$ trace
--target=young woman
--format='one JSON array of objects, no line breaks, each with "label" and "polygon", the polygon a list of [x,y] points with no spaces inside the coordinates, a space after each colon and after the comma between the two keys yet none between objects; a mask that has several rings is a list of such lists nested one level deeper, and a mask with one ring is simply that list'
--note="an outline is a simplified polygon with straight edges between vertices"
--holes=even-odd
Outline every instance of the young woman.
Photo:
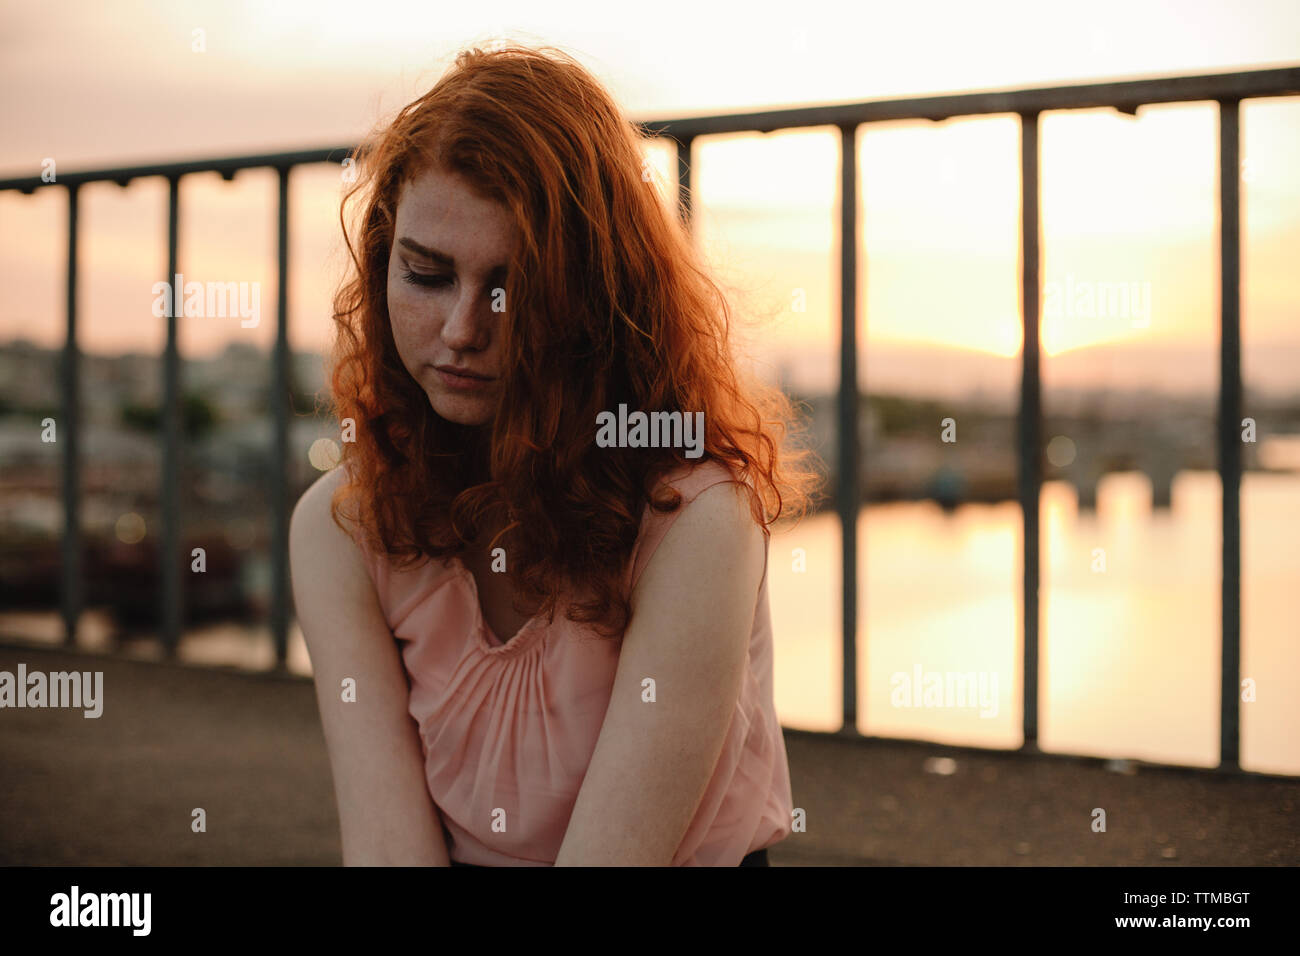
[{"label": "young woman", "polygon": [[766,586],[768,526],[782,513],[803,511],[814,478],[781,446],[791,409],[783,394],[736,373],[729,353],[727,304],[647,173],[640,132],[582,66],[555,50],[463,51],[448,74],[359,150],[359,177],[346,197],[363,199],[356,242],[343,227],[356,272],[335,297],[334,410],[344,429],[342,463],[303,494],[290,525],[292,575],[298,615],[311,657],[336,790],[345,864],[620,865],[764,865],[766,849],[791,831],[792,798],[785,747],[772,702],[773,647]]}]

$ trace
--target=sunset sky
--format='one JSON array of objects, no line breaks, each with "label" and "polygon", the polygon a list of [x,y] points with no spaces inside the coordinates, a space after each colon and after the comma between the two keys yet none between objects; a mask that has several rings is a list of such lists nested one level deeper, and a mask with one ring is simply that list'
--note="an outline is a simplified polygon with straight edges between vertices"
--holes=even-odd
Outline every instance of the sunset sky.
[{"label": "sunset sky", "polygon": [[[63,170],[348,143],[434,83],[461,46],[498,37],[562,47],[591,67],[634,120],[831,102],[1300,64],[1300,3],[1098,2],[1086,7],[1037,3],[945,4],[752,4],[723,11],[699,4],[659,3],[635,15],[593,3],[446,6],[420,3],[316,3],[59,3],[10,7],[0,14],[0,176],[34,175],[48,156]],[[1205,103],[1144,108],[1137,119],[1105,111],[1047,115],[1043,127],[1044,283],[1124,285],[1150,305],[1140,318],[1070,313],[1043,316],[1043,344],[1049,357],[1096,345],[1214,347],[1217,340],[1216,109]],[[874,125],[860,133],[866,328],[867,347],[948,345],[1003,358],[1017,353],[1018,131],[1013,117]],[[764,320],[750,337],[766,355],[819,352],[829,373],[837,336],[837,133],[817,130],[696,141],[698,234],[744,315]],[[1246,346],[1299,346],[1300,98],[1250,102],[1243,107]],[[81,340],[86,351],[160,350],[165,322],[150,315],[151,287],[165,272],[166,190],[161,180],[142,180],[126,190],[107,184],[82,195]],[[187,279],[262,283],[262,324],[245,330],[237,318],[182,320],[182,353],[206,355],[236,339],[268,347],[275,332],[275,180],[269,172],[251,172],[227,184],[214,176],[185,180],[180,257]],[[21,336],[52,346],[63,340],[64,191],[0,198],[0,340]],[[325,348],[331,335],[330,298],[339,275],[336,166],[294,172],[290,334],[295,348]]]}]

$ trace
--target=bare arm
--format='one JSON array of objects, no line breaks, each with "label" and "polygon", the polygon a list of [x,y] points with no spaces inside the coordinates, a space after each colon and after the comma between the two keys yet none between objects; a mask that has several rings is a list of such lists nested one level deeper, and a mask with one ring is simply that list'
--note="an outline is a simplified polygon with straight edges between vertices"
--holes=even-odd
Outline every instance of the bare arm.
[{"label": "bare arm", "polygon": [[[356,543],[331,520],[328,504],[343,471],[336,468],[307,489],[295,508],[290,527],[290,557],[295,605],[312,663],[322,723],[330,759],[340,821],[344,865],[450,865],[441,822],[425,783],[423,753],[416,723],[407,712],[409,687],[396,646]],[[355,679],[355,702],[343,701],[343,679]]]},{"label": "bare arm", "polygon": [[[633,615],[624,636],[609,707],[555,865],[669,865],[702,799],[724,744],[741,689],[765,551],[764,535],[750,514],[747,496],[731,483],[706,488],[675,521],[644,570],[633,593]],[[655,679],[656,702],[642,700],[642,679]]]}]

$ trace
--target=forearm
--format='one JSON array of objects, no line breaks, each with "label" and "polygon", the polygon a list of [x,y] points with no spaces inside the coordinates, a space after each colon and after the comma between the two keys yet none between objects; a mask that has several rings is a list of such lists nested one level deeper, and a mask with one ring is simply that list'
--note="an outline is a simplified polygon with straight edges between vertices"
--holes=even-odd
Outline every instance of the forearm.
[{"label": "forearm", "polygon": [[[354,724],[345,727],[338,712],[326,721],[345,866],[449,866],[449,856],[439,813],[427,789],[423,773],[423,755],[415,723],[407,715],[352,713]],[[376,726],[367,728],[368,718],[375,718]]]},{"label": "forearm", "polygon": [[[378,830],[359,821],[341,827],[343,866],[450,866],[449,854],[442,828],[435,811],[433,825],[422,819],[380,826]],[[341,822],[345,815],[340,812]]]}]

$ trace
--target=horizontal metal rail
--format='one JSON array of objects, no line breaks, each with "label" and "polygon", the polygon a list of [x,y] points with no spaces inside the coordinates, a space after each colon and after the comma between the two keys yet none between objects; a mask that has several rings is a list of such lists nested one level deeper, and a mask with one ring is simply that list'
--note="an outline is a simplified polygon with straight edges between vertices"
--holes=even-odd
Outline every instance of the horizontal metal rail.
[{"label": "horizontal metal rail", "polygon": [[[862,124],[910,120],[940,121],[977,115],[1016,114],[1021,128],[1021,223],[1019,276],[1023,339],[1018,451],[1019,493],[1024,528],[1021,606],[1024,690],[1022,751],[1037,750],[1039,703],[1039,500],[1042,476],[1039,311],[1041,288],[1041,219],[1039,201],[1039,120],[1044,111],[1108,108],[1135,115],[1141,106],[1213,100],[1219,108],[1220,384],[1217,440],[1222,489],[1222,595],[1221,770],[1239,771],[1240,742],[1237,683],[1240,672],[1240,505],[1241,451],[1236,431],[1242,412],[1240,354],[1240,294],[1239,101],[1300,94],[1300,65],[1270,69],[869,101],[638,122],[646,132],[675,142],[679,211],[689,226],[692,207],[692,146],[700,136],[819,127],[838,127],[841,142],[840,223],[841,307],[841,372],[838,392],[839,468],[836,505],[842,532],[843,669],[842,734],[857,737],[857,520],[861,504],[858,438],[860,385],[856,361],[859,314],[857,131]],[[79,512],[77,292],[78,190],[89,183],[112,182],[124,186],[139,178],[162,177],[169,182],[169,273],[178,274],[179,185],[184,176],[214,172],[229,180],[244,169],[271,168],[279,171],[278,238],[278,328],[272,363],[274,442],[270,480],[272,511],[272,629],[278,665],[286,659],[289,600],[287,566],[288,312],[289,176],[296,166],[336,162],[357,154],[355,145],[127,166],[58,174],[53,184],[35,176],[0,179],[0,191],[31,193],[54,184],[68,194],[67,324],[62,381],[64,533],[62,547],[62,610],[67,641],[74,642],[82,592]],[[161,597],[164,646],[174,651],[183,627],[179,489],[180,458],[179,365],[174,317],[168,320],[164,381],[163,590]]]},{"label": "horizontal metal rail", "polygon": [[1002,91],[968,93],[860,102],[652,121],[642,125],[655,134],[688,137],[745,132],[770,132],[782,129],[850,125],[908,120],[941,121],[958,117],[1004,113],[1024,115],[1049,111],[1109,108],[1134,113],[1141,105],[1279,96],[1300,94],[1300,67],[1290,67],[1225,74],[1211,74]]}]

